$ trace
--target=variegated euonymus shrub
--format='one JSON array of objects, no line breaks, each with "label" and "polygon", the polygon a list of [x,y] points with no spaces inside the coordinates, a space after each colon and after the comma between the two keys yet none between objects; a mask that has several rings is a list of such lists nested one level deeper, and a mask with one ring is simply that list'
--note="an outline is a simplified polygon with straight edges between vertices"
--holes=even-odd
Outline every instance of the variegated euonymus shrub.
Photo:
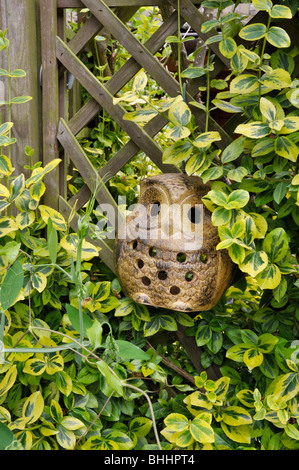
[{"label": "variegated euonymus shrub", "polygon": [[[190,67],[182,72],[179,82],[201,77],[202,102],[189,101],[183,86],[181,96],[160,100],[148,91],[147,75],[142,71],[135,77],[132,90],[123,92],[114,100],[128,108],[125,117],[143,125],[159,113],[170,121],[158,140],[164,145],[163,160],[211,182],[211,190],[204,201],[219,232],[219,250],[226,250],[239,269],[240,276],[211,311],[201,312],[194,320],[186,314],[145,307],[124,296],[117,280],[98,260],[96,248],[86,238],[97,215],[90,200],[74,234],[63,216],[39,201],[44,191],[44,175],[58,164],[58,160],[47,166],[28,164],[31,176],[15,175],[8,156],[0,156],[1,194],[0,241],[1,281],[0,448],[113,450],[148,449],[264,449],[299,449],[298,403],[299,377],[298,243],[299,207],[298,192],[299,186],[298,167],[299,115],[297,70],[298,52],[292,43],[284,20],[297,18],[298,1],[252,1],[253,6],[264,15],[261,22],[252,21],[244,26],[240,15],[224,8],[239,4],[229,0],[203,1],[203,7],[214,9],[215,17],[202,24],[202,31],[209,34],[207,45],[218,42],[220,51],[231,63],[226,79],[213,79],[214,59],[209,51],[205,67]],[[234,139],[223,151],[219,150],[220,134],[209,127],[209,118],[217,109],[234,119]],[[206,114],[205,129],[199,131],[192,116],[191,106],[201,109]],[[1,142],[10,148],[14,141],[10,133],[12,126],[11,121],[1,127]],[[184,349],[174,335],[183,326],[185,330]],[[188,356],[188,336],[193,351],[196,342],[199,354]],[[167,42],[182,45],[183,39],[171,36]],[[5,54],[8,44],[2,32],[0,44]],[[14,79],[23,75],[23,71],[6,71]],[[164,330],[163,345],[154,335]],[[133,178],[134,165],[124,170]],[[211,99],[211,87],[220,91]],[[19,99],[4,106],[10,106],[23,101]],[[33,151],[26,148],[29,160]]]}]

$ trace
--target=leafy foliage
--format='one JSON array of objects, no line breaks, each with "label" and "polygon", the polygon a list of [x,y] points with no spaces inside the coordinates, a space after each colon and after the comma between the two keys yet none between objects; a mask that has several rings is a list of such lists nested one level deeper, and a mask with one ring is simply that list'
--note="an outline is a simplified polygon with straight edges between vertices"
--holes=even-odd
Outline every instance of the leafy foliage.
[{"label": "leafy foliage", "polygon": [[[207,86],[201,89],[203,102],[189,101],[182,96],[158,99],[144,71],[135,76],[131,87],[121,92],[114,100],[126,107],[125,117],[142,126],[159,113],[168,118],[168,124],[159,137],[163,147],[163,161],[178,166],[212,184],[204,202],[220,235],[217,250],[226,250],[239,269],[240,276],[211,311],[201,312],[194,318],[184,313],[161,310],[137,304],[123,294],[117,279],[100,261],[94,241],[98,234],[96,223],[106,218],[94,206],[94,197],[79,214],[78,231],[71,231],[69,220],[41,202],[45,189],[43,179],[60,161],[55,160],[43,168],[41,162],[28,164],[29,176],[14,175],[9,150],[15,141],[11,119],[0,126],[0,145],[9,152],[0,156],[0,305],[0,449],[54,450],[59,449],[109,450],[152,449],[228,450],[251,449],[278,450],[299,450],[298,379],[299,316],[298,305],[298,130],[298,82],[293,74],[298,53],[287,33],[275,20],[292,18],[296,13],[295,2],[273,2],[269,0],[252,0],[253,6],[268,16],[267,24],[251,22],[245,26],[235,10],[227,14],[222,10],[239,2],[205,0],[202,5],[217,11],[215,18],[202,24],[202,32],[209,33],[206,45],[217,43],[222,54],[231,64],[226,79],[213,79],[214,59],[209,51],[204,68],[191,66],[180,74],[180,80],[206,79]],[[130,202],[135,200],[139,178],[157,170],[139,156],[109,182],[113,195],[130,194]],[[79,137],[98,169],[101,164],[95,155],[105,155],[105,160],[123,143],[124,135],[115,140],[117,129],[105,141],[101,122],[91,135]],[[223,150],[220,132],[211,129],[209,117],[218,111],[236,117],[232,142]],[[206,113],[205,128],[199,132],[192,114],[193,106]],[[146,24],[147,33],[157,22],[142,13],[136,23],[138,35]],[[0,74],[20,80],[26,72],[19,70],[0,70]],[[25,102],[30,97],[18,97],[0,104],[9,107]],[[0,33],[0,48],[7,54],[9,42],[4,31]],[[74,193],[83,184],[77,177],[69,187]],[[30,162],[34,150],[26,147],[25,152]],[[189,355],[188,341],[199,354]],[[180,39],[171,36],[167,42],[182,44]],[[213,99],[210,94],[211,86],[219,90]],[[179,341],[184,330],[184,348]],[[237,35],[244,41],[239,46]]]}]

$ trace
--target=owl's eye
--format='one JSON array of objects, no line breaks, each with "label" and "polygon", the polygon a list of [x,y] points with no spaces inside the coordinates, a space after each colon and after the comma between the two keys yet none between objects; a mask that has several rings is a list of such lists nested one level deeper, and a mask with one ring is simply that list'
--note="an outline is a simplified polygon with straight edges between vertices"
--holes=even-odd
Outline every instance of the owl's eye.
[{"label": "owl's eye", "polygon": [[158,216],[161,210],[161,205],[159,201],[156,201],[151,205],[150,214],[153,218],[154,217]]},{"label": "owl's eye", "polygon": [[187,215],[190,222],[194,224],[198,224],[200,222],[201,218],[201,214],[199,209],[195,207],[191,207],[189,210]]}]

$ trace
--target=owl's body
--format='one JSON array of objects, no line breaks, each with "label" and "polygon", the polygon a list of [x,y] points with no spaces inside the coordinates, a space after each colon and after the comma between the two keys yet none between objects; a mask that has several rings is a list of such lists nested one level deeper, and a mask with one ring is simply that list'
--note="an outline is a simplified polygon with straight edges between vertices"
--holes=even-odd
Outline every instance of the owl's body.
[{"label": "owl's body", "polygon": [[232,280],[234,266],[226,252],[216,250],[216,246],[219,241],[217,228],[212,225],[210,213],[203,205],[201,199],[210,189],[209,185],[203,185],[201,178],[178,174],[166,174],[155,176],[142,181],[141,186],[139,204],[120,229],[115,245],[115,264],[118,276],[124,292],[136,302],[174,310],[190,312],[208,310],[216,304]]}]

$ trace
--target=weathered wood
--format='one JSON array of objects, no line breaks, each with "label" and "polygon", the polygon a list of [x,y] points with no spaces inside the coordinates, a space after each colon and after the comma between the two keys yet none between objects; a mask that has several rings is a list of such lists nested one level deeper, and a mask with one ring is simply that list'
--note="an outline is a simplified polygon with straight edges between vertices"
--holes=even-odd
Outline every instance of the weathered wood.
[{"label": "weathered wood", "polygon": [[98,202],[108,204],[113,207],[116,214],[118,213],[118,207],[112,196],[82,148],[75,137],[74,137],[65,121],[61,119],[59,124],[57,137],[59,141],[71,158],[75,166],[83,178],[92,193],[94,193]]},{"label": "weathered wood", "polygon": [[[149,39],[144,46],[145,56],[153,54],[159,50],[164,44],[166,37],[174,33],[177,29],[177,13],[175,12],[169,18]],[[141,66],[133,55],[125,64],[107,83],[107,89],[114,95],[140,70]],[[164,68],[160,63],[158,63],[160,68],[163,70],[163,88],[171,95],[176,96],[180,91],[177,83]],[[210,118],[210,129],[220,132],[222,139],[219,143],[220,148],[224,148],[229,144],[231,140],[227,134],[223,130],[214,120]],[[193,108],[193,112],[200,128],[204,130],[205,122],[205,114],[196,108]],[[86,115],[90,121],[90,110],[88,105],[85,110]],[[189,101],[194,99],[193,96],[198,92],[196,87],[193,94],[189,97]],[[81,122],[84,123],[83,112],[80,115]],[[135,43],[135,37],[133,40],[130,33],[130,39],[132,43]],[[90,107],[94,107],[94,105],[90,103]],[[147,70],[149,68],[147,64]]]},{"label": "weathered wood", "polygon": [[[38,6],[34,0],[0,0],[0,6],[1,30],[8,29],[7,36],[10,42],[9,53],[10,63],[11,69],[23,69],[26,73],[26,77],[12,79],[12,97],[27,95],[31,96],[32,100],[20,105],[12,105],[12,119],[14,126],[12,130],[12,134],[17,140],[12,149],[12,165],[15,169],[15,174],[24,173],[24,165],[29,163],[28,158],[24,152],[25,145],[28,145],[35,150],[33,158],[35,162],[39,160],[42,149],[42,129],[40,116],[41,110],[41,96],[39,82],[40,59],[39,38],[40,31],[36,15]],[[8,101],[8,82],[6,77],[1,76],[1,84],[4,92],[0,99]],[[5,51],[1,51],[0,56],[0,67],[6,69],[8,65]],[[1,110],[2,122],[9,120],[8,107],[2,105]],[[8,154],[8,148],[4,148],[4,153]],[[30,176],[25,170],[26,176]]]},{"label": "weathered wood", "polygon": [[[122,7],[135,6],[139,7],[162,6],[165,4],[165,0],[106,0],[105,3],[110,7]],[[58,8],[86,8],[82,0],[58,0]],[[203,0],[194,0],[193,3],[199,5]]]},{"label": "weathered wood", "polygon": [[[113,260],[113,248],[107,243],[103,240],[90,240],[87,238],[92,244],[100,248],[99,255],[103,262],[108,266],[111,271],[115,273],[115,270]],[[59,212],[63,215],[66,220],[68,219],[71,213],[72,208],[64,198],[60,196],[59,201]],[[78,218],[79,218],[76,212],[73,218],[70,223],[71,228],[76,232],[78,225]]]},{"label": "weathered wood", "polygon": [[123,129],[132,139],[154,162],[162,159],[162,151],[155,141],[140,127],[135,123],[123,119],[124,111],[119,105],[113,105],[113,97],[111,94],[82,63],[57,36],[56,41],[57,57],[69,71],[75,75],[78,80],[86,89],[110,115],[118,125],[120,125]]},{"label": "weathered wood", "polygon": [[83,26],[79,30],[69,42],[68,45],[70,48],[76,55],[80,53],[89,41],[95,37],[99,32],[101,25],[96,17],[92,15]]},{"label": "weathered wood", "polygon": [[[127,84],[126,83],[134,77],[134,76],[141,68],[140,64],[137,63],[134,57],[130,57],[117,73],[111,77],[106,86],[110,93],[114,95]],[[154,55],[163,45],[167,36],[174,34],[177,29],[177,15],[174,14],[151,36],[145,44],[146,48]],[[86,126],[91,119],[100,111],[101,107],[95,100],[91,99],[88,103],[86,103],[72,119],[69,124],[71,129],[74,134],[77,134],[82,128]]]},{"label": "weathered wood", "polygon": [[85,4],[98,19],[101,22],[108,28],[116,39],[119,40],[126,49],[134,58],[151,76],[170,96],[176,96],[180,93],[179,84],[168,72],[162,64],[152,55],[148,49],[137,40],[131,32],[119,19],[102,0],[84,0]]},{"label": "weathered wood", "polygon": [[[136,155],[140,149],[131,139],[126,145],[119,150],[101,169],[99,174],[105,182],[109,179]],[[69,199],[69,203],[72,207],[77,200],[77,207],[80,208],[87,202],[90,196],[90,192],[88,186],[84,185],[76,194]],[[145,129],[148,133],[150,135],[154,136],[161,130],[168,121],[161,116],[157,116],[150,121],[151,122],[146,124]],[[170,173],[179,172],[181,171],[174,166],[165,164],[160,160],[155,163],[161,171],[165,173]]]},{"label": "weathered wood", "polygon": [[[67,76],[66,72],[59,74],[58,84],[59,108],[59,118],[67,119],[68,115],[68,103],[67,80]],[[59,150],[59,156],[62,160],[59,166],[59,183],[58,194],[66,198],[67,192],[67,174],[68,168],[69,158],[63,148]],[[66,23],[66,10],[57,9],[57,33],[64,42],[66,39],[65,25]]]},{"label": "weathered wood", "polygon": [[[83,25],[70,41],[69,40],[68,46],[76,55],[80,53],[89,42],[98,34],[103,34],[103,31],[105,28],[93,14]],[[121,8],[118,13],[118,17],[119,17],[121,21],[127,21],[133,16],[137,9],[133,7],[129,8]]]},{"label": "weathered wood", "polygon": [[[43,110],[43,164],[45,165],[54,159],[58,157],[58,143],[56,138],[57,132],[59,110],[58,109],[59,98],[58,93],[58,70],[56,56],[57,15],[57,5],[56,0],[52,0],[49,5],[48,0],[41,0],[40,7],[42,37],[41,35],[42,53],[42,88]],[[58,210],[59,184],[59,170],[56,166],[54,170],[45,176],[46,192],[44,196],[44,203]]]}]

